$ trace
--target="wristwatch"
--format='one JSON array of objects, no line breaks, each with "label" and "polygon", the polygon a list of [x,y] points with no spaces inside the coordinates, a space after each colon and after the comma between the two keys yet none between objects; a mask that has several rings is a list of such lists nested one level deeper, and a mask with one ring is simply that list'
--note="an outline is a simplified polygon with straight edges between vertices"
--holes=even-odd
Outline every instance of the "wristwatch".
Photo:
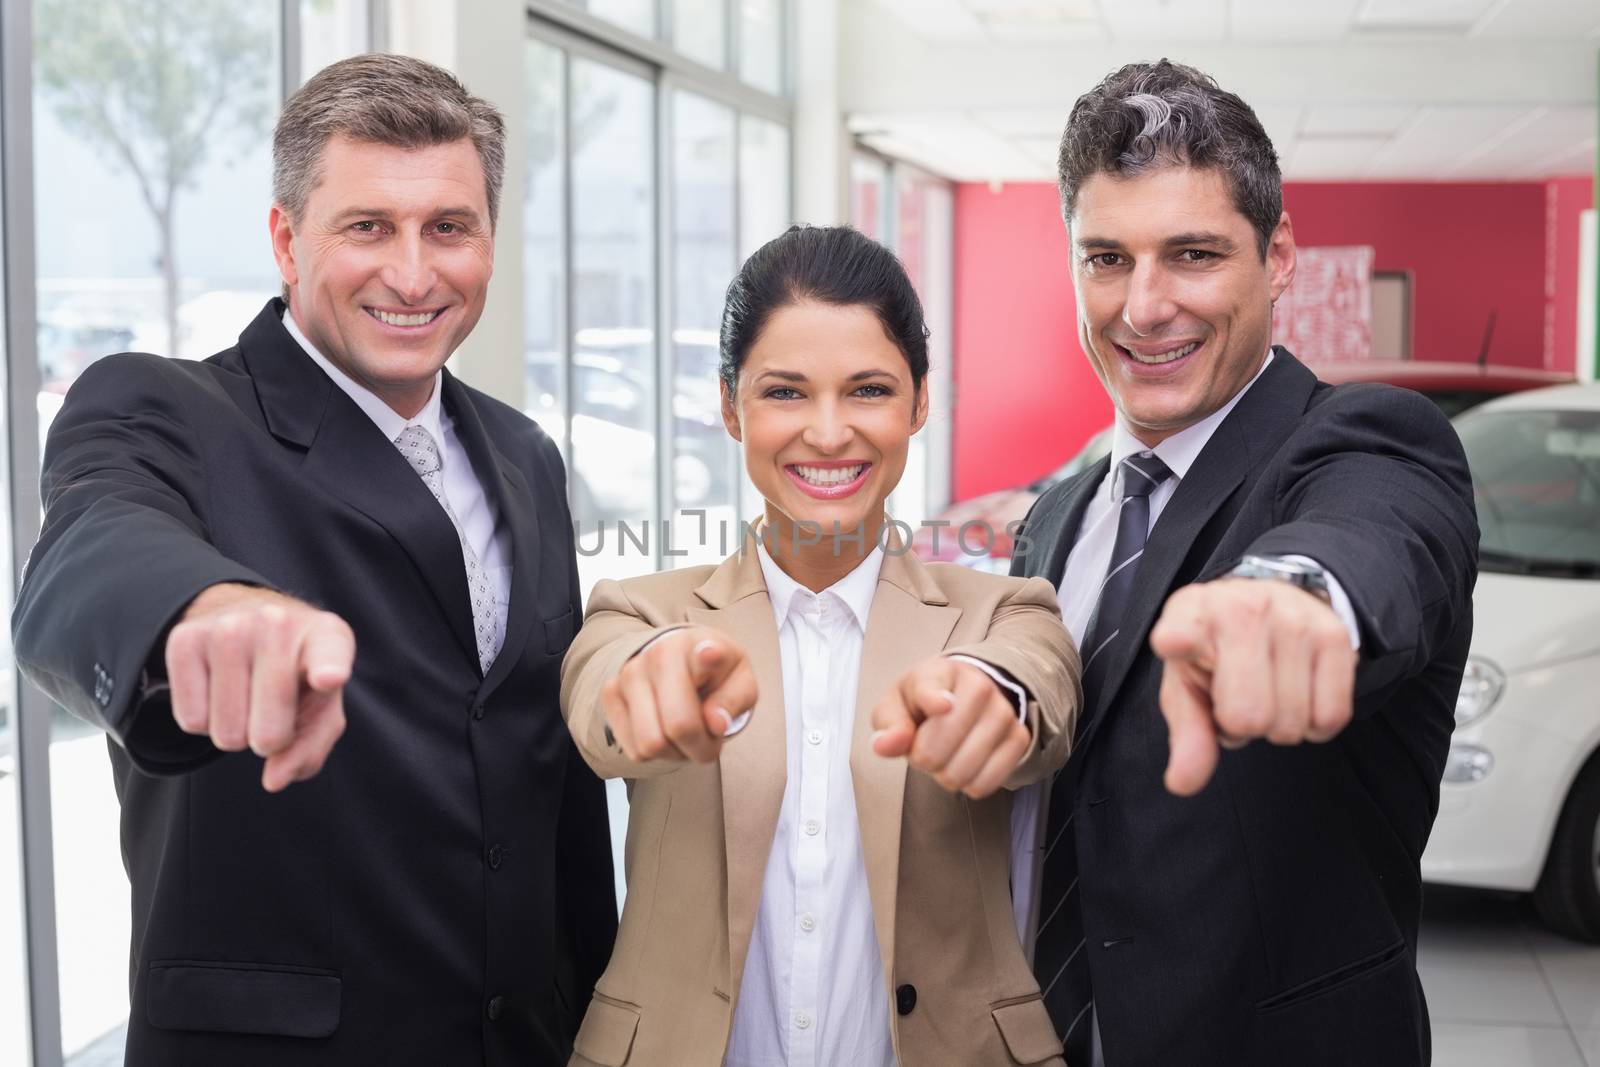
[{"label": "wristwatch", "polygon": [[1231,577],[1274,580],[1288,583],[1314,595],[1325,603],[1331,604],[1328,575],[1321,567],[1306,559],[1255,555],[1245,555],[1229,573]]}]

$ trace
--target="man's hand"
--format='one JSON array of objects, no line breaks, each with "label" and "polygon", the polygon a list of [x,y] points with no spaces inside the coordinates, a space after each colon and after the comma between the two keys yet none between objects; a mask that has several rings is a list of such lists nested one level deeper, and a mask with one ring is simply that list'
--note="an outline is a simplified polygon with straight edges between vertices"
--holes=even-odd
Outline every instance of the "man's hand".
[{"label": "man's hand", "polygon": [[881,757],[908,756],[910,764],[929,775],[944,789],[981,800],[1001,787],[1023,759],[1031,744],[1031,733],[993,679],[974,666],[946,657],[933,657],[909,669],[877,704],[872,712],[873,750]]},{"label": "man's hand", "polygon": [[616,677],[606,680],[601,689],[601,704],[607,726],[629,759],[637,761],[691,759],[698,763],[714,762],[736,721],[754,707],[758,694],[755,676],[744,649],[726,635],[704,627],[684,627],[654,641],[624,664]]},{"label": "man's hand", "polygon": [[1169,729],[1170,756],[1164,782],[1171,793],[1188,796],[1200,792],[1215,771],[1220,745],[1235,749],[1258,737],[1280,745],[1328,741],[1351,722],[1356,659],[1347,628],[1333,609],[1312,594],[1288,584],[1269,580],[1232,578],[1187,586],[1172,594],[1150,635],[1151,648],[1165,662],[1159,701]]},{"label": "man's hand", "polygon": [[341,693],[352,672],[356,644],[350,627],[338,616],[269,590],[223,583],[206,589],[194,599],[166,641],[165,658],[173,715],[179,727],[191,735],[209,735],[216,748],[229,752],[250,750],[266,759],[261,785],[271,793],[317,774],[346,726]]}]

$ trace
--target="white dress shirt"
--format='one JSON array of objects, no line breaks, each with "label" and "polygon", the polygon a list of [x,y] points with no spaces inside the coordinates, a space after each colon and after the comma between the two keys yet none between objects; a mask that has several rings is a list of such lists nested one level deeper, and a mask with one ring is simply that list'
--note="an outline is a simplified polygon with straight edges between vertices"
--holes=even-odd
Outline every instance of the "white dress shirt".
[{"label": "white dress shirt", "polygon": [[778,627],[786,733],[787,779],[733,1021],[724,1067],[894,1067],[889,1000],[873,919],[849,763],[864,633],[884,557],[878,548],[842,580],[816,595],[783,572],[761,544],[757,550]]},{"label": "white dress shirt", "polygon": [[283,316],[284,327],[314,362],[362,409],[391,443],[409,426],[416,425],[426,430],[440,447],[444,492],[460,524],[461,533],[478,557],[491,582],[500,633],[505,631],[510,595],[511,577],[509,531],[500,526],[492,498],[486,493],[449,416],[442,408],[440,383],[442,378],[437,372],[428,402],[412,419],[404,419],[385,402],[324,357],[305,336],[290,312]]},{"label": "white dress shirt", "polygon": [[[1114,549],[1122,497],[1121,462],[1132,455],[1156,455],[1173,473],[1152,491],[1149,498],[1149,530],[1153,530],[1164,508],[1216,430],[1271,363],[1274,354],[1269,350],[1257,375],[1216,412],[1150,448],[1141,442],[1118,415],[1113,430],[1109,469],[1086,508],[1078,536],[1070,552],[1057,591],[1063,619],[1076,644],[1081,645]],[[1014,913],[1022,943],[1031,949],[1033,920],[1031,914],[1038,884],[1044,800],[1043,784],[1018,789],[1014,797],[1012,824],[1012,878]],[[1330,573],[1328,577],[1331,602],[1350,634],[1353,647],[1359,648],[1359,627],[1347,595]],[[1095,1031],[1094,1067],[1102,1063]]]}]

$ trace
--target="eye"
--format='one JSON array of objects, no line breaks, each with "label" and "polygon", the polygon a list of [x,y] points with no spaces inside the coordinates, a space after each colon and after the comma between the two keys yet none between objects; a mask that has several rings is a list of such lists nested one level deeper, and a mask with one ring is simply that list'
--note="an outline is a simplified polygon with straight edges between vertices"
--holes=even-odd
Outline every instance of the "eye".
[{"label": "eye", "polygon": [[352,224],[351,228],[359,233],[368,234],[377,232],[378,223],[372,220],[362,220]]},{"label": "eye", "polygon": [[1120,265],[1122,258],[1119,253],[1109,252],[1088,255],[1084,261],[1088,267],[1101,269],[1114,267]]},{"label": "eye", "polygon": [[800,393],[791,387],[785,386],[777,386],[769,389],[763,394],[765,398],[776,400],[788,400],[800,398]]},{"label": "eye", "polygon": [[457,236],[464,232],[462,227],[457,223],[449,221],[443,221],[435,225],[435,232],[443,236]]},{"label": "eye", "polygon": [[1198,249],[1185,249],[1179,255],[1185,263],[1201,263],[1210,261],[1218,258],[1217,253],[1208,250]]},{"label": "eye", "polygon": [[892,395],[892,390],[885,386],[880,384],[867,384],[862,386],[856,391],[857,395],[863,396],[869,398],[878,398]]}]

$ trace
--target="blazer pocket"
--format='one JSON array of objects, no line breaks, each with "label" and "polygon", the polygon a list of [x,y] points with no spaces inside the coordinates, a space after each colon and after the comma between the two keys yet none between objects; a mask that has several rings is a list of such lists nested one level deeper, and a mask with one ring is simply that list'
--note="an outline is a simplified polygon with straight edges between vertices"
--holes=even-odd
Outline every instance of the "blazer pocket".
[{"label": "blazer pocket", "polygon": [[622,1067],[627,1063],[640,1019],[640,1009],[636,1006],[596,993],[592,999],[574,1043],[575,1052],[603,1067]]},{"label": "blazer pocket", "polygon": [[545,654],[555,656],[564,655],[571,643],[576,631],[574,611],[570,609],[556,617],[543,621]]},{"label": "blazer pocket", "polygon": [[1262,1013],[1289,1008],[1330,993],[1377,974],[1405,957],[1406,943],[1403,938],[1385,949],[1334,969],[1322,975],[1258,1001],[1255,1008]]},{"label": "blazer pocket", "polygon": [[1036,996],[1004,1005],[992,1009],[992,1017],[1012,1058],[1020,1064],[1041,1063],[1063,1054],[1063,1048],[1041,997]]},{"label": "blazer pocket", "polygon": [[340,1020],[342,981],[336,972],[278,965],[182,961],[153,961],[149,966],[146,1000],[147,1021],[158,1029],[250,1034],[303,1038],[327,1038],[336,1031]]}]

